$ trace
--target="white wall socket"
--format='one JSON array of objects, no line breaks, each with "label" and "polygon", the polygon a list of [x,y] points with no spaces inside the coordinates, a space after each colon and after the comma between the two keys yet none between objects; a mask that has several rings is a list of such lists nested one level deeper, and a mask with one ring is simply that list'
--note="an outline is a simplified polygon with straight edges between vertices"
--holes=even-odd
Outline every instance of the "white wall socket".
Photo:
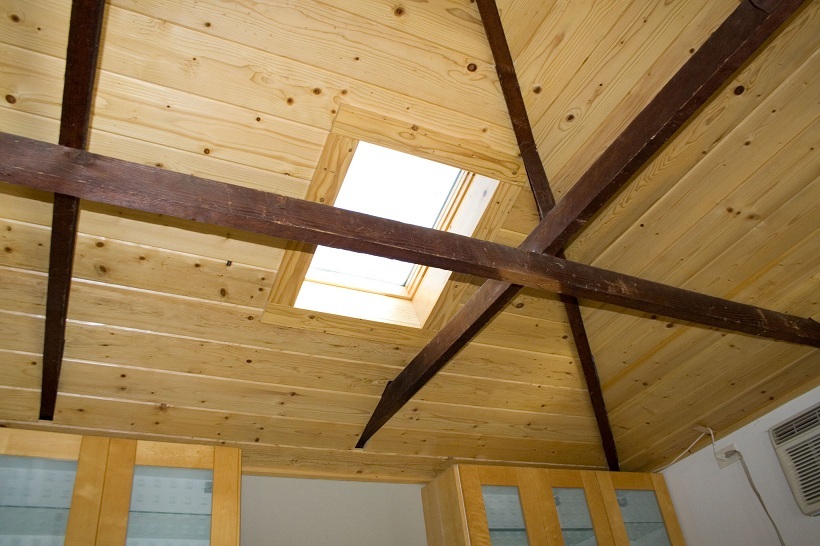
[{"label": "white wall socket", "polygon": [[720,470],[731,464],[740,460],[734,444],[730,444],[723,448],[716,451],[716,457]]}]

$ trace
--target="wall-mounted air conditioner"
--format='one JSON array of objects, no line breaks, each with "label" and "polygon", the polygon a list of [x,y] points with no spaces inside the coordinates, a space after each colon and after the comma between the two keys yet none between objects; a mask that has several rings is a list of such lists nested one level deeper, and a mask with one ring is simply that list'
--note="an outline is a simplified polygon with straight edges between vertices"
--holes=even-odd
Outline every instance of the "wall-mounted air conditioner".
[{"label": "wall-mounted air conditioner", "polygon": [[813,407],[771,428],[769,434],[779,460],[797,503],[804,514],[814,516],[820,514],[820,403]]}]

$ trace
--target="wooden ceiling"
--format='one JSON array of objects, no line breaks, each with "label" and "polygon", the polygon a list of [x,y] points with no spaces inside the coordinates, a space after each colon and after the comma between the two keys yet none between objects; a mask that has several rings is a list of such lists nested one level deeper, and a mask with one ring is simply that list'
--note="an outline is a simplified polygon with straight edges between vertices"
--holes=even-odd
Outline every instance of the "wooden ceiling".
[{"label": "wooden ceiling", "polygon": [[[266,304],[288,241],[83,201],[66,329],[66,342],[54,422],[38,421],[52,204],[50,195],[3,182],[0,195],[3,248],[0,266],[0,424],[14,426],[242,446],[246,472],[423,482],[455,462],[605,467],[605,458],[564,307],[555,295],[526,288],[360,451],[353,448],[385,387],[479,287],[483,280],[455,274],[446,292],[454,305],[442,305],[427,329],[413,329]],[[107,6],[88,150],[106,156],[304,199],[327,141],[342,131],[338,116],[356,113],[355,137],[400,147],[477,170],[498,169],[509,200],[479,236],[516,247],[539,222],[533,196],[524,183],[518,148],[477,7],[468,0],[394,1],[111,0]],[[820,275],[820,123],[820,2],[809,0],[632,179],[565,249],[571,260],[801,317],[817,318]],[[736,0],[651,2],[499,0],[499,9],[538,149],[558,201],[737,6]],[[722,434],[820,383],[820,351],[811,347],[718,331],[581,300],[582,311],[623,469],[651,470],[678,456],[697,436],[693,426],[709,426]],[[68,0],[0,0],[0,131],[52,143],[58,142],[70,7]]]}]

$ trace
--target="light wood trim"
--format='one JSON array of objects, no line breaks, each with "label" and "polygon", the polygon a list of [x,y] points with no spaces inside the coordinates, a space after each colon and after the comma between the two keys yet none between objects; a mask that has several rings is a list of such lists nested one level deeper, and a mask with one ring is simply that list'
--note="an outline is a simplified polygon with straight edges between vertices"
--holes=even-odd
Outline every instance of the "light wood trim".
[{"label": "light wood trim", "polygon": [[492,466],[475,466],[478,471],[479,480],[481,485],[514,486],[518,486],[518,476],[516,467]]},{"label": "light wood trim", "polygon": [[357,108],[345,104],[340,107],[333,124],[332,131],[336,133],[448,165],[499,180],[504,180],[520,185],[526,182],[526,173],[520,157],[497,150],[482,142],[454,137],[429,128]]},{"label": "light wood trim", "polygon": [[137,440],[121,439],[110,439],[107,467],[105,474],[99,523],[97,533],[97,546],[123,546],[126,542],[126,538],[137,446]]},{"label": "light wood trim", "polygon": [[[306,200],[333,205],[354,155],[358,143],[356,139],[331,132],[328,136],[312,180],[305,196]],[[317,245],[289,241],[287,245],[268,299],[268,304],[294,306]]]},{"label": "light wood trim", "polygon": [[584,489],[597,542],[599,546],[614,546],[616,543],[612,531],[597,475],[599,473],[592,471],[577,471],[580,475],[583,489]]},{"label": "light wood trim", "polygon": [[454,465],[449,468],[422,489],[422,498],[428,546],[469,546],[470,542],[460,478],[459,467]]},{"label": "light wood trim", "polygon": [[550,487],[567,488],[584,488],[584,482],[581,474],[578,470],[552,469],[549,472]]},{"label": "light wood trim", "polygon": [[[561,525],[553,492],[553,487],[566,487],[562,485],[557,485],[553,480],[553,471],[549,470],[543,470],[538,473],[537,480],[541,489],[540,493],[541,497],[542,514],[547,541],[550,546],[565,546],[561,529]],[[580,481],[580,476],[574,471],[569,471],[576,475]]]},{"label": "light wood trim", "polygon": [[[539,468],[516,468],[517,482],[529,546],[550,546],[556,543],[548,537],[548,529],[554,533],[556,528],[550,524],[557,523],[557,512],[555,512],[555,521],[551,521],[548,505],[549,501],[552,497],[548,485],[542,477],[547,471]],[[560,537],[560,524],[557,528]]]},{"label": "light wood trim", "polygon": [[646,473],[628,472],[619,472],[610,474],[610,479],[612,486],[616,489],[652,490],[655,488],[651,475]]},{"label": "light wood trim", "polygon": [[490,546],[489,530],[481,486],[480,467],[468,465],[458,467],[461,480],[461,486],[464,502],[464,509],[471,546]]},{"label": "light wood trim", "polygon": [[240,531],[239,520],[241,493],[241,451],[237,448],[217,446],[214,450],[212,513],[211,518],[211,546],[239,546],[239,539]]},{"label": "light wood trim", "polygon": [[214,448],[210,446],[189,444],[176,444],[164,442],[156,442],[139,440],[136,447],[136,465],[190,468],[199,469],[212,469],[214,465]]},{"label": "light wood trim", "polygon": [[664,522],[670,542],[672,546],[685,546],[685,541],[683,535],[664,476],[658,473],[651,473],[651,479],[653,483],[656,496]]},{"label": "light wood trim", "polygon": [[3,427],[0,431],[0,454],[14,456],[37,457],[62,460],[75,460],[79,458],[82,438],[80,436],[40,431],[7,428]]},{"label": "light wood trim", "polygon": [[65,542],[65,546],[86,546],[95,543],[99,524],[110,439],[101,437],[83,436],[82,441],[70,512],[68,520]]},{"label": "light wood trim", "polygon": [[629,544],[628,537],[619,506],[612,481],[612,474],[605,472],[597,472],[596,474],[603,504],[612,534],[613,540],[615,544]]}]

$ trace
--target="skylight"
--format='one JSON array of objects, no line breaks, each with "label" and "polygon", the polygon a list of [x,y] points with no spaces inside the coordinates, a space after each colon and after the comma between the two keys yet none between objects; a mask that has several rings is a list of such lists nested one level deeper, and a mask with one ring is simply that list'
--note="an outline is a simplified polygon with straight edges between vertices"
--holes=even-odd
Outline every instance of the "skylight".
[{"label": "skylight", "polygon": [[[335,203],[337,207],[430,228],[434,227],[460,175],[459,169],[364,142],[360,142],[348,170]],[[324,282],[329,275],[335,277],[333,282],[349,286],[355,285],[354,278],[363,279],[379,284],[401,287],[406,285],[415,265],[410,263],[325,247],[320,247],[316,250],[306,279]]]}]

